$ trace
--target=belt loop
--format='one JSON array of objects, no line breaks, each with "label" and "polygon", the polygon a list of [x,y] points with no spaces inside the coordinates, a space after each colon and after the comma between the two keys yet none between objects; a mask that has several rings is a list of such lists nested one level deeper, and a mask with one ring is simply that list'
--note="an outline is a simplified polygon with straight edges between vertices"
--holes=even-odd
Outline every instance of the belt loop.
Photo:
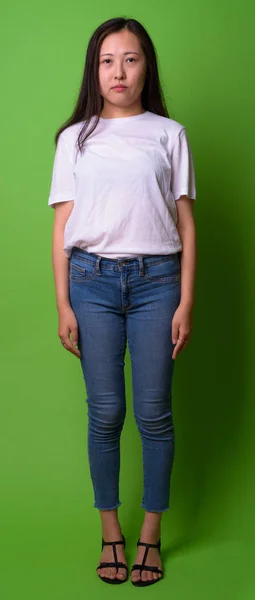
[{"label": "belt loop", "polygon": [[138,256],[139,266],[139,272],[140,276],[144,276],[144,265],[143,258],[142,256]]},{"label": "belt loop", "polygon": [[100,262],[102,257],[101,256],[97,256],[96,263],[96,270],[98,275],[101,276],[102,274],[100,268]]}]

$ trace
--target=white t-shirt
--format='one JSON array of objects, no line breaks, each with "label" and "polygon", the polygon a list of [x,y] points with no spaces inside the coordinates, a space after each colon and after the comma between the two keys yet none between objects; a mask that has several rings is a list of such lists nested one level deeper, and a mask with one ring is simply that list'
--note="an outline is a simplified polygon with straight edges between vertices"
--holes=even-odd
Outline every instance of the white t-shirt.
[{"label": "white t-shirt", "polygon": [[175,253],[182,250],[182,243],[176,228],[177,220],[176,200],[183,194],[195,200],[196,194],[193,160],[185,128],[175,120],[147,111],[139,115],[109,119],[101,118],[96,128],[86,141],[83,153],[79,152],[76,142],[84,121],[67,127],[59,136],[55,153],[48,206],[52,206],[56,203],[74,199],[73,209],[66,223],[64,235],[64,249],[66,256],[70,258],[72,247],[76,246],[93,253],[109,258]]}]

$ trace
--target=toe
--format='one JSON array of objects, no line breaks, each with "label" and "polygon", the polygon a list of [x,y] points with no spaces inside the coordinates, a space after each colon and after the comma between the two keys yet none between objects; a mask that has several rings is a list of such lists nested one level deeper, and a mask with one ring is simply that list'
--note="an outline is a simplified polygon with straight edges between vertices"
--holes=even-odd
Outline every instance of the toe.
[{"label": "toe", "polygon": [[148,572],[144,570],[143,572],[142,570],[142,575],[141,577],[142,581],[147,581],[148,579]]},{"label": "toe", "polygon": [[111,579],[114,579],[116,576],[116,568],[112,567],[111,569],[110,567],[110,575],[109,575]]},{"label": "toe", "polygon": [[133,572],[132,570],[132,574],[131,577],[132,581],[137,582],[140,578],[140,574],[138,570],[134,570]]},{"label": "toe", "polygon": [[101,577],[105,577],[107,578],[114,579],[116,573],[116,569],[112,568],[105,568],[107,567],[99,569],[98,568],[98,572]]},{"label": "toe", "polygon": [[122,580],[126,579],[126,570],[122,568],[120,569],[119,570],[116,576],[118,579]]}]

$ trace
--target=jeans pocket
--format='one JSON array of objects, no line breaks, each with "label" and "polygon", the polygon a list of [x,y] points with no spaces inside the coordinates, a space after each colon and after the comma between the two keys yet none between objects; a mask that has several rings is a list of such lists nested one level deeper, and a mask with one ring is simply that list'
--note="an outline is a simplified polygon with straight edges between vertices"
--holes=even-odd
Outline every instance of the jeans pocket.
[{"label": "jeans pocket", "polygon": [[176,282],[180,281],[180,262],[177,253],[175,256],[167,259],[162,260],[159,262],[151,263],[145,267],[145,277],[151,281],[156,282],[163,282],[167,283]]},{"label": "jeans pocket", "polygon": [[81,283],[85,281],[93,278],[96,274],[96,264],[89,261],[85,261],[76,257],[72,257],[70,261],[69,276],[70,281],[76,283]]}]

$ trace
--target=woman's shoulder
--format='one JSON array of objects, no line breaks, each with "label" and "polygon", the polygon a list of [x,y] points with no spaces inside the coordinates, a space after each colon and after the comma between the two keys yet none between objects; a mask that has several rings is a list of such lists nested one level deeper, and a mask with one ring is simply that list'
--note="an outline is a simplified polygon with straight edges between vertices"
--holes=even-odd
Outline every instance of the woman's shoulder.
[{"label": "woman's shoulder", "polygon": [[80,122],[67,126],[60,134],[64,140],[67,144],[73,144],[77,138],[78,135],[84,124],[84,122]]},{"label": "woman's shoulder", "polygon": [[152,112],[148,111],[148,116],[152,123],[155,123],[155,125],[160,127],[170,133],[174,135],[178,135],[178,134],[181,130],[185,128],[185,125],[170,117],[168,117],[156,114]]}]

